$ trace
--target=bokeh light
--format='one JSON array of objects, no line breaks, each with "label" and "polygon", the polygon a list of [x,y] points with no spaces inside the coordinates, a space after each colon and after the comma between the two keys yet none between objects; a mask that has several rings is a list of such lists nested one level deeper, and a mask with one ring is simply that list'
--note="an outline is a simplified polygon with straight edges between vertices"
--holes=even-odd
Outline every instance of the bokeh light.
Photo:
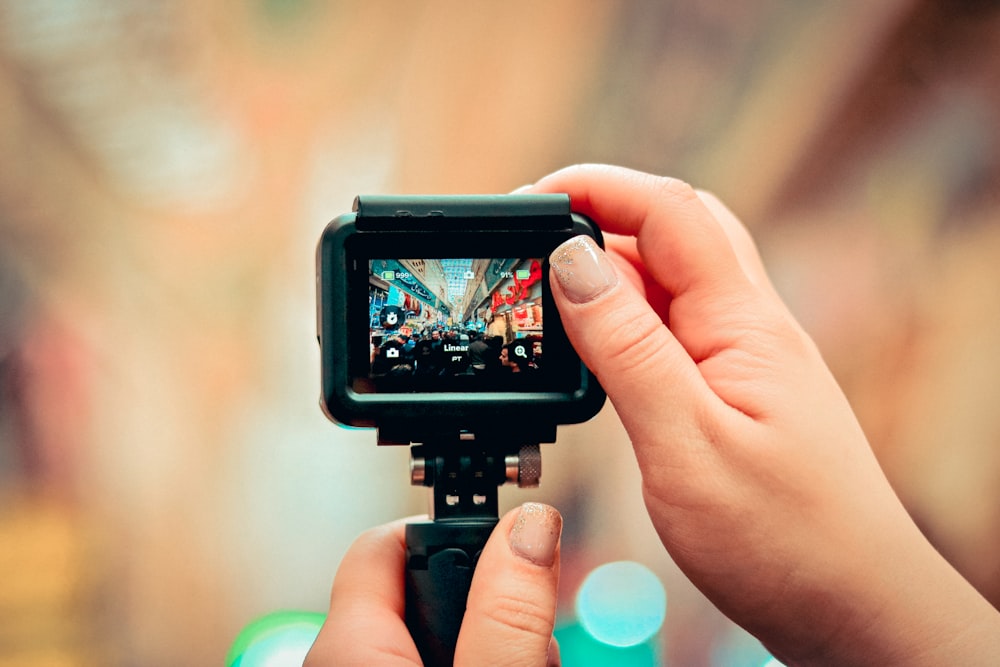
[{"label": "bokeh light", "polygon": [[592,636],[577,622],[558,626],[554,633],[559,645],[562,664],[575,667],[661,667],[664,663],[659,642],[651,641],[628,647],[615,647],[599,641]]},{"label": "bokeh light", "polygon": [[324,615],[320,613],[292,611],[281,611],[268,614],[255,620],[246,626],[236,638],[225,660],[226,667],[287,667],[291,665],[301,665],[315,640],[325,619]]},{"label": "bokeh light", "polygon": [[658,632],[664,622],[667,602],[665,589],[655,574],[643,565],[630,561],[619,561],[602,565],[590,573],[581,586],[576,599],[576,612],[580,623],[585,630],[596,639],[611,646],[625,647],[638,645],[648,640]]}]

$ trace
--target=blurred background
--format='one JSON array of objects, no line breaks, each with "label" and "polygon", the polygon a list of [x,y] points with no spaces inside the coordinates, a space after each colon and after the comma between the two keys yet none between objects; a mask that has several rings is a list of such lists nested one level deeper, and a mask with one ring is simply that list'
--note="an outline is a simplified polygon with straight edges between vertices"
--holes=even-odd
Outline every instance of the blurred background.
[{"label": "blurred background", "polygon": [[[996,605],[1000,599],[1000,224],[1000,6],[988,0],[817,0],[810,2],[330,2],[315,0],[11,0],[0,9],[0,665],[218,665],[241,626],[272,609],[325,609],[335,567],[353,537],[368,526],[426,509],[427,495],[408,486],[406,448],[376,448],[372,432],[343,430],[327,422],[317,407],[319,376],[314,317],[314,246],[325,223],[350,208],[355,193],[507,192],[569,163],[598,160],[680,177],[720,195],[752,229],[781,292],[823,351],[846,390],[894,486],[930,540]],[[501,490],[504,509],[533,498],[558,505],[565,516],[563,644],[580,641],[573,601],[584,577],[600,564],[627,559],[653,570],[667,591],[663,628],[632,654],[636,664],[763,666],[768,654],[709,605],[673,567],[644,513],[631,448],[612,410],[587,424],[561,429],[559,443],[544,447],[544,481],[537,491]]]}]

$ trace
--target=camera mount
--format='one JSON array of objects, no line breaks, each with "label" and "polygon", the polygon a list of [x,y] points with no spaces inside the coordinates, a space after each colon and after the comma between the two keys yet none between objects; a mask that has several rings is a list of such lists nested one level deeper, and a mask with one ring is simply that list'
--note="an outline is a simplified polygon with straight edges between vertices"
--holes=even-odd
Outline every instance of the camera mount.
[{"label": "camera mount", "polygon": [[457,437],[439,438],[412,447],[410,468],[411,484],[432,488],[433,512],[431,520],[411,523],[406,526],[406,621],[424,662],[428,666],[451,665],[475,566],[485,544],[498,520],[498,487],[509,482],[525,488],[537,486],[542,472],[539,444],[510,445],[462,431]]}]

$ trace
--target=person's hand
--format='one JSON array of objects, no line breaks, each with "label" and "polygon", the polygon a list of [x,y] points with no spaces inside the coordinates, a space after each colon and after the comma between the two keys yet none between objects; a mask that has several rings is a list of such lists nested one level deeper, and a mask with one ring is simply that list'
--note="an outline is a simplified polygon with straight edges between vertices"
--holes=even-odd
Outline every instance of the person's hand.
[{"label": "person's hand", "polygon": [[845,398],[814,345],[783,304],[769,281],[747,229],[714,197],[677,181],[607,166],[579,166],[560,171],[521,191],[569,193],[574,210],[591,217],[607,234],[607,254],[583,236],[566,243],[551,255],[552,286],[564,325],[574,346],[605,388],[632,441],[641,470],[646,504],[663,544],[684,572],[722,611],[756,635],[780,659],[790,664],[969,664],[996,660],[1000,650],[1000,616],[928,545],[888,484]]},{"label": "person's hand", "polygon": [[[559,512],[544,504],[528,503],[501,518],[482,553],[473,578],[465,614],[457,642],[455,660],[457,666],[503,665],[513,667],[545,667],[559,664],[558,648],[552,636],[555,619],[559,570],[559,544],[562,522]],[[303,667],[410,666],[422,664],[415,645],[404,623],[405,521],[399,521],[367,531],[356,540],[346,554],[335,577],[328,616],[305,662]]]}]

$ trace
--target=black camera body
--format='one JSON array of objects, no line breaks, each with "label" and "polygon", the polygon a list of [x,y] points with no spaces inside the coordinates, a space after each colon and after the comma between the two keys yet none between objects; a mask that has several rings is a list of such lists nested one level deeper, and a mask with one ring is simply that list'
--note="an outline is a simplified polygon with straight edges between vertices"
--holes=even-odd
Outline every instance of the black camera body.
[{"label": "black camera body", "polygon": [[476,562],[498,519],[498,487],[508,482],[534,487],[541,477],[540,443],[555,441],[557,425],[582,422],[595,415],[604,403],[605,393],[570,345],[549,289],[549,254],[562,242],[584,233],[602,244],[601,231],[587,218],[572,213],[567,195],[363,196],[356,198],[353,212],[336,218],[324,230],[317,249],[318,326],[322,372],[321,407],[330,418],[346,426],[377,427],[379,444],[411,444],[410,483],[433,488],[431,520],[410,522],[406,527],[405,620],[426,666],[451,665]]},{"label": "black camera body", "polygon": [[469,431],[537,430],[539,442],[554,440],[555,425],[583,422],[597,413],[604,401],[604,392],[569,344],[550,293],[548,255],[563,241],[583,233],[602,243],[600,231],[589,219],[571,212],[567,195],[454,195],[450,196],[361,196],[356,199],[353,212],[336,218],[324,230],[317,249],[318,327],[322,366],[322,409],[331,419],[348,426],[379,426],[381,441],[412,442],[443,429]]}]

